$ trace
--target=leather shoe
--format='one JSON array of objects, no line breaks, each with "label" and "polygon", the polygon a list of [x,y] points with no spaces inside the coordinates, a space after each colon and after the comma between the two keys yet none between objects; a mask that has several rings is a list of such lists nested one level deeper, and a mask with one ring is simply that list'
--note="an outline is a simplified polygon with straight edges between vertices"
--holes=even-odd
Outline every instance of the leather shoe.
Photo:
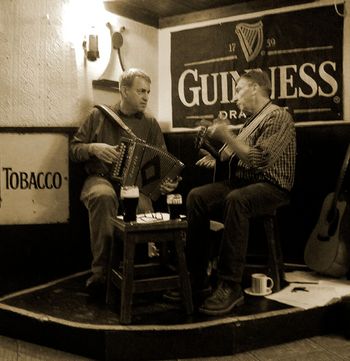
[{"label": "leather shoe", "polygon": [[174,302],[180,302],[182,300],[182,296],[180,291],[177,289],[173,289],[175,290],[169,290],[164,293],[163,296],[164,299],[167,300]]},{"label": "leather shoe", "polygon": [[104,299],[104,298],[106,294],[106,283],[102,281],[98,280],[95,280],[95,281],[88,283],[86,287],[86,290],[92,300],[93,299],[97,300],[100,299]]},{"label": "leather shoe", "polygon": [[[170,301],[175,302],[181,302],[182,300],[182,294],[179,289],[175,289],[173,290],[169,290],[163,294],[163,298]],[[212,287],[208,286],[203,288],[197,289],[199,288],[194,288],[192,291],[192,297],[195,298],[199,298],[201,297],[202,299],[208,296],[211,292],[211,288]]]},{"label": "leather shoe", "polygon": [[233,286],[229,285],[224,282],[222,282],[210,297],[209,296],[199,308],[200,312],[208,315],[212,315],[217,316],[224,315],[230,312],[235,307],[244,304],[244,298],[242,290],[240,285],[236,284]]},{"label": "leather shoe", "polygon": [[[195,279],[195,280],[191,279],[192,296],[194,300],[198,300],[201,299],[201,303],[204,298],[208,297],[211,293],[212,289],[209,278],[205,278],[199,280]],[[180,289],[172,289],[174,290],[169,290],[165,293],[163,294],[163,298],[170,301],[176,302],[180,302],[182,299],[182,294]]]}]

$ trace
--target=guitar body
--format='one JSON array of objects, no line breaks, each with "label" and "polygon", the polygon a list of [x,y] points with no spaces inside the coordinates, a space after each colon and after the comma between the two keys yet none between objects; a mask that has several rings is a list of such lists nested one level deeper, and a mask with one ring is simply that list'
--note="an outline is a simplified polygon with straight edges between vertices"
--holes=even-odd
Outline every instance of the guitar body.
[{"label": "guitar body", "polygon": [[[350,160],[350,143],[347,148],[346,152],[337,182],[335,192],[327,194],[323,204],[318,222],[307,243],[304,253],[304,259],[307,266],[311,269],[322,274],[337,277],[342,277],[350,270],[350,254],[349,250],[350,244],[350,224],[349,220],[350,214],[342,188],[343,184]],[[342,193],[343,197],[340,196]]]},{"label": "guitar body", "polygon": [[229,161],[223,161],[217,160],[215,165],[214,180],[214,181],[218,182],[219,181],[227,180],[229,177],[230,171],[229,173],[230,166]]},{"label": "guitar body", "polygon": [[336,200],[336,208],[335,212],[336,216],[329,220],[329,212],[332,211],[336,195],[334,192],[327,195],[323,204],[318,222],[308,240],[304,253],[304,260],[308,267],[313,270],[322,274],[337,277],[342,277],[348,272],[350,267],[349,238],[349,223],[347,207],[347,202],[344,200]]}]

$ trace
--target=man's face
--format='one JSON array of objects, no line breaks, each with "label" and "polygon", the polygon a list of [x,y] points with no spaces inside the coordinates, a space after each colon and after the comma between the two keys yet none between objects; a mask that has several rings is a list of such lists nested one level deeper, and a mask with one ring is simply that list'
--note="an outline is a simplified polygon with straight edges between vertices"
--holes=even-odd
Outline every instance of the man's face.
[{"label": "man's face", "polygon": [[245,111],[251,112],[252,111],[252,107],[255,90],[254,84],[249,81],[248,80],[243,78],[239,80],[236,86],[236,103],[240,110]]},{"label": "man's face", "polygon": [[150,84],[144,79],[140,77],[136,77],[131,87],[127,87],[125,91],[126,96],[125,100],[128,105],[130,109],[136,112],[144,112],[148,102],[150,90]]}]

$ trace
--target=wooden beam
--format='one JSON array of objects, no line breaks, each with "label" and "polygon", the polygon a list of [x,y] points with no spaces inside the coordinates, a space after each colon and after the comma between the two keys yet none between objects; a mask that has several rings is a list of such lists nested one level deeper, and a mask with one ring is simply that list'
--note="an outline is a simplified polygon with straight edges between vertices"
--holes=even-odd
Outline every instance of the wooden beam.
[{"label": "wooden beam", "polygon": [[165,17],[159,19],[159,28],[164,28],[181,25],[206,21],[209,20],[218,19],[236,15],[241,15],[266,10],[280,8],[299,4],[315,2],[317,0],[263,0],[265,1],[258,0],[250,1],[243,3],[232,5],[206,10],[192,12],[187,14]]},{"label": "wooden beam", "polygon": [[157,28],[159,28],[159,21],[158,16],[153,13],[147,9],[142,7],[136,6],[129,2],[125,1],[117,1],[104,1],[104,6],[106,10],[111,12],[117,15],[125,17],[144,24]]}]

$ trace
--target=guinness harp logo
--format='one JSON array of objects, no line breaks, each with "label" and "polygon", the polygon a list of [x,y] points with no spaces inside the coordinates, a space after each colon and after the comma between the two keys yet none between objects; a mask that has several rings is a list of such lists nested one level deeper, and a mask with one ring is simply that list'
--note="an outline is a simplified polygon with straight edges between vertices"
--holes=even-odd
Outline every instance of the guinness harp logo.
[{"label": "guinness harp logo", "polygon": [[247,62],[254,60],[259,53],[262,47],[263,43],[263,25],[262,21],[253,24],[243,23],[237,24],[235,31],[239,39],[241,47],[245,56]]}]

